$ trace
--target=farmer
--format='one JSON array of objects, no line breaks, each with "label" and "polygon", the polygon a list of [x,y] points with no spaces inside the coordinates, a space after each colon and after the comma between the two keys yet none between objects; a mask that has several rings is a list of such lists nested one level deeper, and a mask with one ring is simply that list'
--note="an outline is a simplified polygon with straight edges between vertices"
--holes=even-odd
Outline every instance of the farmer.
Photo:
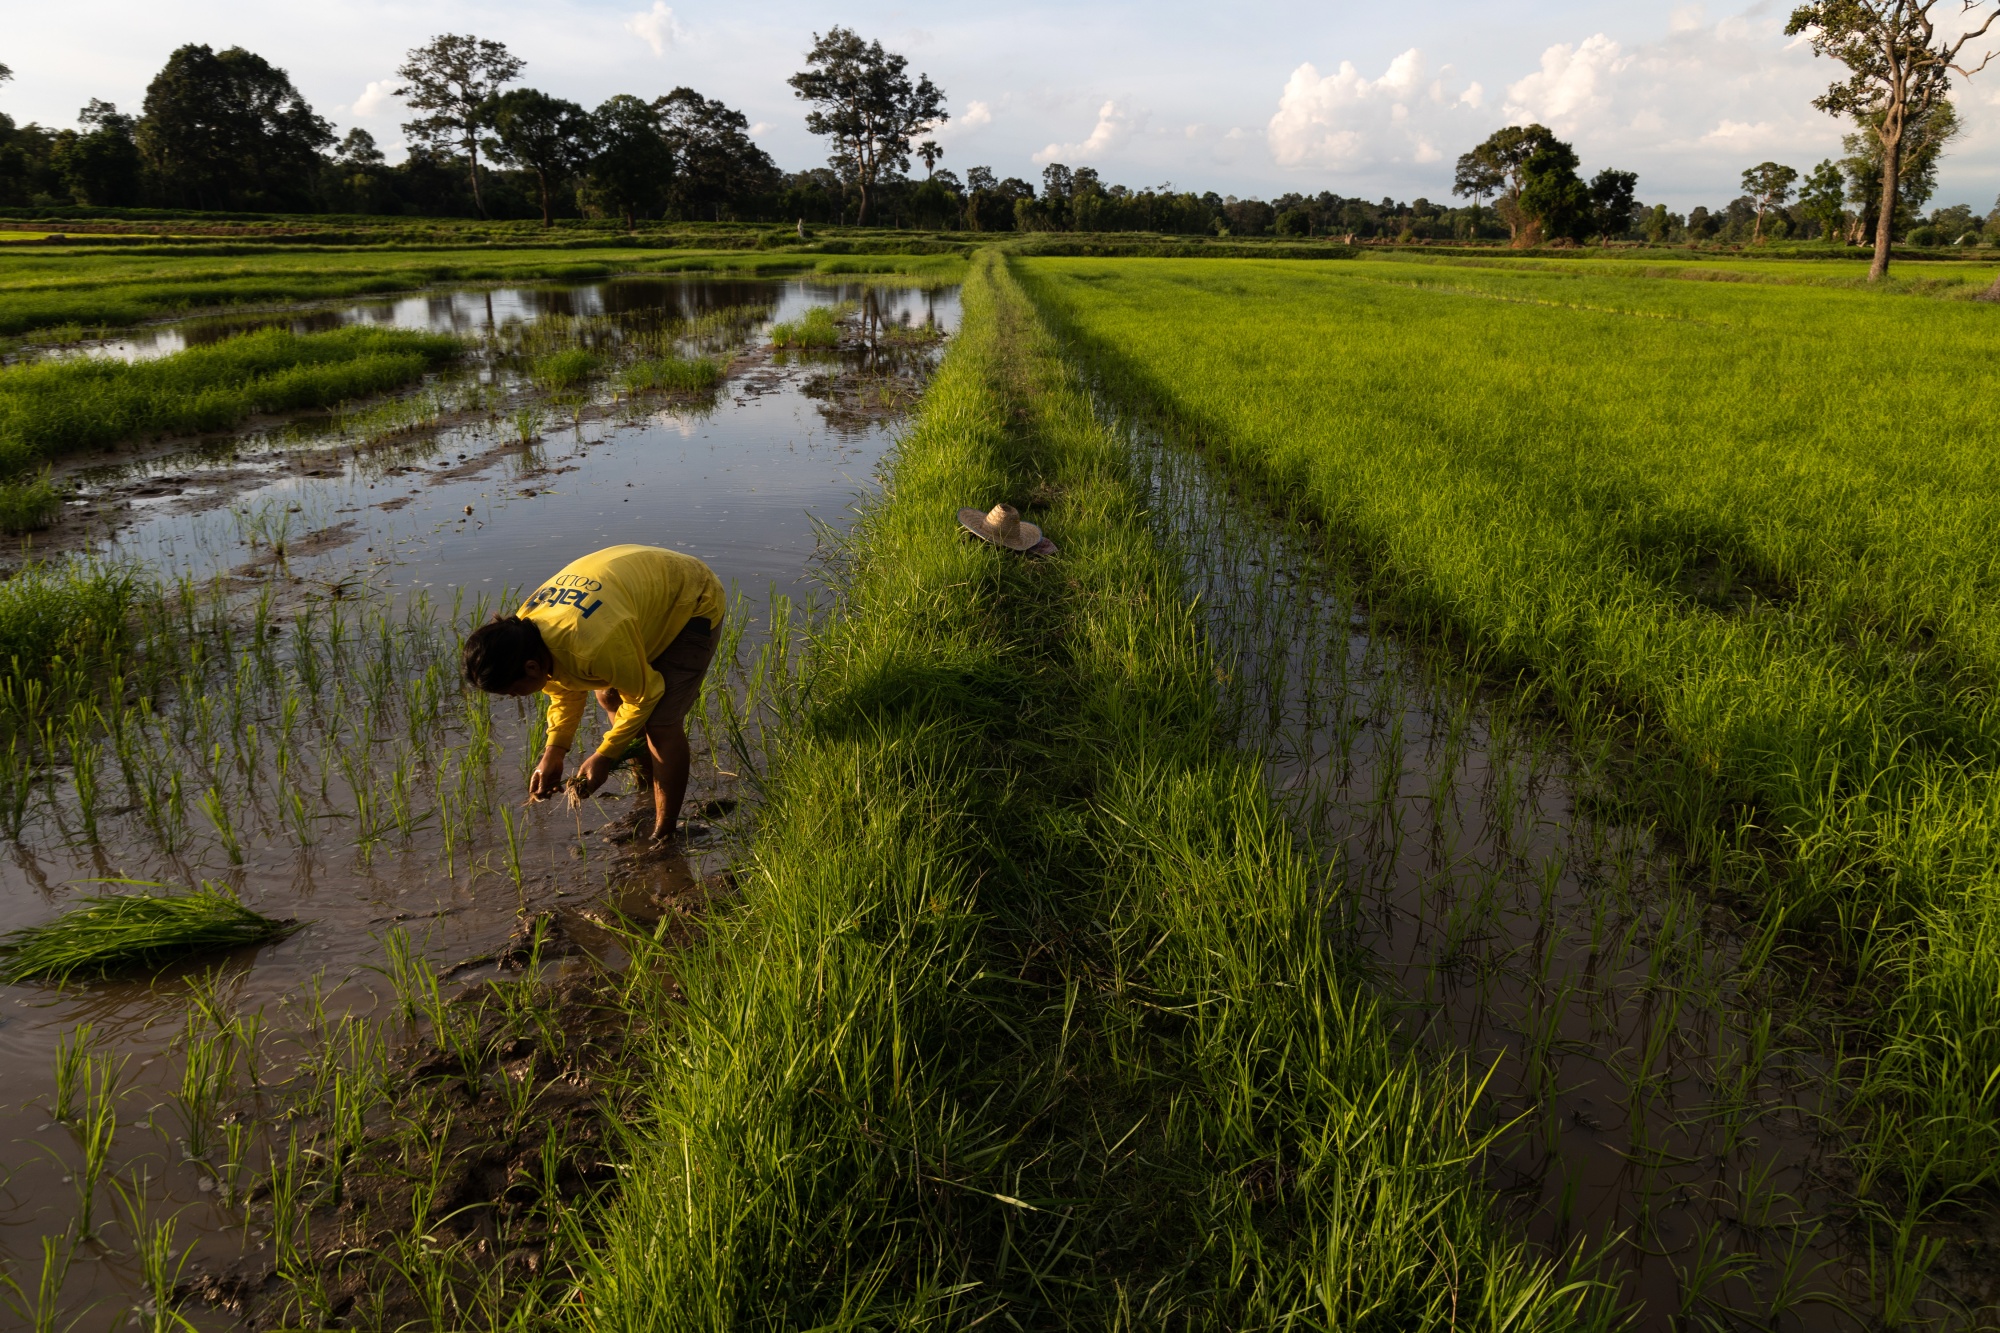
[{"label": "farmer", "polygon": [[593,691],[612,722],[597,751],[581,764],[574,787],[583,795],[596,790],[625,758],[634,757],[654,797],[653,841],[671,845],[689,780],[691,756],[683,721],[696,699],[717,642],[725,605],[723,589],[709,566],[689,555],[650,546],[618,545],[581,557],[546,582],[512,615],[501,615],[473,631],[464,644],[463,665],[466,682],[486,692],[520,697],[544,690],[551,696],[547,745],[528,782],[531,799],[544,800],[562,789],[564,762],[584,709],[586,691]]}]

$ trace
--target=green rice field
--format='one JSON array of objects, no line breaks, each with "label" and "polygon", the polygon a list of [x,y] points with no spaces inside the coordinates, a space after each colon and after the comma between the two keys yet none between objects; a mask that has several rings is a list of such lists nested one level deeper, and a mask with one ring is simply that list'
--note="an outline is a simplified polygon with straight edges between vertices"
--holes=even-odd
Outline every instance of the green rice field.
[{"label": "green rice field", "polygon": [[1872,1015],[1854,1112],[1879,1164],[1924,1189],[1986,1179],[2000,1149],[2000,698],[2000,572],[1991,535],[2000,517],[1994,456],[1996,309],[1986,304],[1800,285],[1662,281],[1600,263],[1582,271],[1446,265],[1326,267],[1036,261],[1025,279],[1115,393],[1163,414],[1239,472],[1273,488],[1353,555],[1377,595],[1492,680],[1533,692],[1578,733],[1615,735],[1628,756],[1627,789],[1744,900],[1757,948],[1822,956],[1828,983]]},{"label": "green rice field", "polygon": [[[45,886],[0,945],[0,977],[24,1005],[78,1004],[31,1120],[50,1135],[39,1253],[7,1251],[0,1300],[31,1327],[132,1312],[161,1326],[640,1330],[1077,1328],[1585,1333],[1996,1328],[1991,1256],[2000,1142],[2000,531],[1993,264],[1927,261],[1870,290],[1857,260],[1700,254],[1428,255],[1412,249],[1305,260],[822,254],[629,247],[432,251],[270,245],[239,256],[103,252],[0,257],[0,330],[153,320],[173,310],[704,266],[958,287],[956,324],[887,322],[873,287],[785,296],[728,288],[709,307],[570,304],[466,338],[398,329],[252,330],[134,363],[32,346],[0,372],[0,446],[25,516],[58,503],[44,460],[333,406],[259,440],[293,468],[204,581],[84,556],[27,563],[0,585],[0,825],[21,867],[92,864],[103,878]],[[521,801],[547,709],[460,688],[457,642],[507,596],[517,539],[689,502],[642,486],[683,442],[717,506],[847,454],[794,449],[781,382],[820,405],[871,398],[897,427],[809,558],[826,600],[732,600],[722,651],[689,719],[701,789],[671,868],[582,803]],[[369,584],[379,526],[443,484],[489,487],[429,522],[494,578]],[[1036,559],[971,540],[953,515],[1007,502],[1055,544]],[[727,413],[775,424],[765,473],[704,435]],[[334,460],[354,469],[342,508],[307,514]],[[641,439],[641,471],[585,471]],[[283,997],[247,983],[283,954]],[[310,969],[336,933],[349,974]],[[823,406],[830,441],[861,429]]]}]

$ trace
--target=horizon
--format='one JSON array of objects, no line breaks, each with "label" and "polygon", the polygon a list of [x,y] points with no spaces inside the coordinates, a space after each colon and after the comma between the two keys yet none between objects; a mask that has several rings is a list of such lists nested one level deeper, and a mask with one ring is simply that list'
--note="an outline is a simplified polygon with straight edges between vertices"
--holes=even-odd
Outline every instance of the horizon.
[{"label": "horizon", "polygon": [[[1,58],[15,74],[0,90],[0,113],[62,129],[92,96],[137,114],[148,82],[178,45],[244,46],[285,69],[316,110],[340,129],[366,128],[393,161],[402,158],[404,106],[390,95],[404,52],[441,32],[470,32],[504,42],[528,63],[520,82],[591,106],[620,91],[652,97],[684,84],[746,113],[756,139],[788,173],[825,165],[826,147],[803,129],[804,109],[786,84],[815,32],[840,23],[903,54],[944,89],[952,118],[936,135],[955,174],[977,164],[1036,183],[1048,161],[1096,168],[1108,183],[1270,199],[1289,192],[1450,203],[1454,159],[1504,124],[1540,121],[1576,145],[1587,173],[1609,166],[1639,172],[1639,198],[1681,213],[1737,198],[1743,170],[1769,159],[1805,170],[1840,152],[1847,126],[1810,105],[1837,68],[1782,32],[1789,4],[1676,5],[1638,16],[1585,0],[1387,16],[1352,5],[1301,20],[1266,3],[1230,9],[1104,3],[957,17],[868,2],[831,16],[792,2],[760,9],[754,25],[721,4],[578,0],[556,6],[429,4],[392,8],[373,0],[344,0],[303,13],[240,3],[142,6],[119,0],[88,14],[40,7],[17,15]],[[1967,132],[1944,156],[1932,208],[1964,203],[1984,215],[2000,192],[2000,67],[1958,85],[1956,101]]]}]

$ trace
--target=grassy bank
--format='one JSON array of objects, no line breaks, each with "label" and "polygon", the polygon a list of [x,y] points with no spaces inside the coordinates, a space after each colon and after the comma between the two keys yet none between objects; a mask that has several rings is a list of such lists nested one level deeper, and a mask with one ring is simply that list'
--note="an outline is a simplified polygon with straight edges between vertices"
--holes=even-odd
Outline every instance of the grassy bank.
[{"label": "grassy bank", "polygon": [[235,253],[216,253],[217,247],[162,247],[159,253],[105,249],[68,252],[23,247],[0,254],[0,336],[75,326],[74,333],[211,309],[389,294],[449,283],[583,282],[627,275],[722,271],[750,274],[887,272],[955,278],[965,263],[955,254],[866,254],[867,242],[851,241],[848,253],[740,250],[708,251],[623,245],[539,248],[430,245],[404,248],[390,246],[314,247],[244,245]]},{"label": "grassy bank", "polygon": [[1832,952],[1854,1002],[1878,1014],[1862,1100],[1874,1163],[1898,1162],[1918,1185],[1983,1178],[2000,1149],[2000,876],[1996,873],[2000,568],[1989,558],[2000,502],[1988,441],[2000,384],[1990,365],[1991,309],[1861,292],[1471,269],[1036,261],[1029,286],[1123,394],[1158,409],[1329,527],[1419,628],[1458,643],[1495,677],[1526,671],[1572,722],[1613,729],[1637,746],[1633,778],[1663,822],[1759,896],[1758,950],[1797,944]]},{"label": "grassy bank", "polygon": [[0,369],[0,470],[17,472],[51,458],[138,437],[221,430],[233,427],[255,413],[322,407],[399,388],[458,355],[462,345],[453,337],[393,329],[353,328],[300,336],[281,330],[259,331],[152,360],[131,363],[105,358],[68,358]]},{"label": "grassy bank", "polygon": [[[822,631],[783,712],[755,857],[741,871],[742,900],[672,972],[680,995],[651,1057],[652,1104],[578,1305],[590,1329],[966,1325],[1175,1327],[1558,1328],[1591,1323],[1593,1297],[1494,1228],[1472,1165],[1481,1145],[1467,1073],[1400,1053],[1339,951],[1338,891],[1291,842],[1256,771],[1218,735],[1214,677],[1175,577],[1151,545],[1118,442],[1100,426],[1008,272],[989,254],[965,288],[965,323],[899,453],[886,499],[866,513],[850,545],[842,616]],[[1062,544],[1061,558],[1032,563],[961,538],[954,509],[1019,502]]]}]

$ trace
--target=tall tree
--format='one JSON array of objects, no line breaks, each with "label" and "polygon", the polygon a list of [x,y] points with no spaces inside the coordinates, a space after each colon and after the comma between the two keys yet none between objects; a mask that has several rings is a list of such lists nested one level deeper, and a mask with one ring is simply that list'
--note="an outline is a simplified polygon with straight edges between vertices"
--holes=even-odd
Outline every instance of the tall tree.
[{"label": "tall tree", "polygon": [[944,150],[935,140],[927,139],[917,145],[916,154],[925,165],[927,178],[935,175],[936,164],[945,154]]},{"label": "tall tree", "polygon": [[1740,187],[1755,201],[1756,213],[1753,243],[1761,243],[1764,218],[1770,210],[1781,207],[1789,200],[1799,175],[1796,169],[1770,160],[1744,171]]},{"label": "tall tree", "polygon": [[1881,177],[1871,281],[1880,280],[1888,271],[1908,129],[1947,97],[1953,73],[1969,78],[1990,63],[1995,52],[1984,48],[1986,34],[2000,18],[2000,0],[1960,0],[1964,19],[1955,35],[1939,35],[1932,13],[1940,0],[1813,0],[1794,9],[1785,30],[1791,35],[1806,34],[1814,54],[1831,56],[1848,67],[1849,77],[1833,84],[1813,105],[1830,114],[1851,117],[1872,129],[1882,146]]},{"label": "tall tree", "polygon": [[593,113],[596,153],[589,167],[590,192],[602,206],[622,216],[629,231],[635,228],[639,212],[652,212],[662,206],[674,172],[674,157],[662,133],[657,108],[634,95],[620,94],[609,99]]},{"label": "tall tree", "polygon": [[58,138],[53,161],[73,196],[81,204],[103,207],[131,206],[140,203],[142,163],[135,137],[136,119],[119,112],[115,104],[94,99],[78,114],[83,133],[68,132]]},{"label": "tall tree", "polygon": [[206,209],[241,207],[305,208],[311,205],[309,189],[323,163],[322,152],[335,141],[331,125],[312,110],[284,72],[241,46],[217,52],[206,45],[187,45],[175,51],[149,86],[134,137],[163,197],[172,203]]},{"label": "tall tree", "polygon": [[[1937,102],[1922,115],[1912,117],[1903,130],[1900,168],[1889,223],[1891,240],[1903,236],[1920,219],[1922,208],[1936,192],[1939,162],[1946,147],[1962,133],[1964,127],[1949,98]],[[1847,157],[1841,162],[1848,175],[1849,199],[1860,208],[1863,235],[1874,236],[1883,216],[1884,144],[1872,125],[1864,124],[1863,128],[1842,138]]]},{"label": "tall tree", "polygon": [[1837,163],[1825,159],[1809,173],[1799,194],[1799,209],[1808,222],[1816,226],[1824,239],[1833,240],[1838,236],[1845,217],[1843,206],[1844,176]]},{"label": "tall tree", "polygon": [[671,182],[666,191],[669,207],[680,217],[721,220],[721,213],[746,208],[756,198],[777,192],[782,176],[771,157],[749,138],[747,117],[718,100],[706,98],[691,88],[681,87],[654,102],[659,128],[673,158]]},{"label": "tall tree", "polygon": [[871,190],[884,175],[907,171],[912,139],[948,121],[944,95],[924,74],[912,83],[904,56],[885,51],[879,41],[866,42],[853,30],[836,26],[823,35],[816,35],[805,69],[789,78],[797,96],[814,107],[805,120],[809,132],[829,138],[834,148],[829,164],[857,187],[860,200],[857,224],[866,224]]},{"label": "tall tree", "polygon": [[496,160],[529,169],[536,177],[544,228],[552,226],[551,183],[567,181],[589,161],[594,149],[596,125],[591,115],[581,105],[524,87],[497,96],[482,110],[482,118],[498,135],[491,151]]},{"label": "tall tree", "polygon": [[1538,124],[1504,127],[1458,160],[1453,192],[1479,200],[1498,194],[1506,201],[1498,210],[1510,229],[1510,236],[1518,242],[1523,224],[1530,220],[1520,207],[1521,194],[1527,183],[1526,164],[1541,147],[1556,142],[1553,132]]},{"label": "tall tree", "polygon": [[476,37],[446,34],[410,51],[396,75],[405,82],[394,93],[416,111],[427,113],[402,126],[410,141],[443,150],[462,149],[468,161],[475,204],[483,218],[487,215],[480,188],[479,158],[485,126],[483,112],[504,85],[517,79],[526,62],[513,56],[502,43]]},{"label": "tall tree", "polygon": [[1628,233],[1633,226],[1636,207],[1637,173],[1608,168],[1599,172],[1590,182],[1591,228],[1606,239],[1616,239]]},{"label": "tall tree", "polygon": [[1516,201],[1520,213],[1533,223],[1533,231],[1547,239],[1580,239],[1593,220],[1590,189],[1577,174],[1578,158],[1571,145],[1548,135],[1520,165],[1521,188]]}]

